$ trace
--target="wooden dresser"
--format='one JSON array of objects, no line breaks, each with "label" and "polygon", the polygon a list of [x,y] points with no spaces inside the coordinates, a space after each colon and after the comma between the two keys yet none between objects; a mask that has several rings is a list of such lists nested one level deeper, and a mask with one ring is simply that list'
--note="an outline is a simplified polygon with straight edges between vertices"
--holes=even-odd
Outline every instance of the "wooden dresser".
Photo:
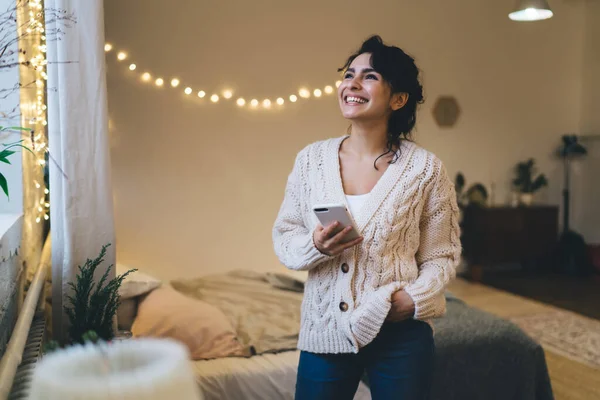
[{"label": "wooden dresser", "polygon": [[549,261],[558,239],[559,208],[555,206],[532,206],[528,207],[492,207],[488,208],[470,207],[463,210],[462,235],[463,255],[468,262],[472,280],[480,280],[486,266],[501,263],[520,263],[524,266],[532,266],[536,268],[543,268]]}]

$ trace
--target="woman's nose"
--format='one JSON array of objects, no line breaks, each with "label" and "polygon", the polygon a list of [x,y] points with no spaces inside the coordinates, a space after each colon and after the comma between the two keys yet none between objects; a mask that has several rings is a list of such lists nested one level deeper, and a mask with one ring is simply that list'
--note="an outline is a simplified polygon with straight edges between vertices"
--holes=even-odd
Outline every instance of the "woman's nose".
[{"label": "woman's nose", "polygon": [[360,81],[359,77],[356,76],[352,78],[349,85],[351,89],[360,89],[361,87]]}]

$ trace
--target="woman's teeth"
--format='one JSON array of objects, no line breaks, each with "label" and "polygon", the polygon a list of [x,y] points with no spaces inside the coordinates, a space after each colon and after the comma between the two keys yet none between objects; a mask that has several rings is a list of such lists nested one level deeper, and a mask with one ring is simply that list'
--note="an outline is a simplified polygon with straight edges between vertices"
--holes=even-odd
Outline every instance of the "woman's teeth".
[{"label": "woman's teeth", "polygon": [[361,98],[348,96],[346,99],[346,102],[349,103],[356,103],[363,104],[367,102],[367,100]]}]

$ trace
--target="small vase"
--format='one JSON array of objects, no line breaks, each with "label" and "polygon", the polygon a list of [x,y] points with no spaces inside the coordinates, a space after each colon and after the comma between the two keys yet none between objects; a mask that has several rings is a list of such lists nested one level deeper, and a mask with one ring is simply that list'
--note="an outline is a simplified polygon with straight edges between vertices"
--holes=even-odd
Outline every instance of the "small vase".
[{"label": "small vase", "polygon": [[531,205],[533,201],[533,193],[521,193],[520,196],[520,203],[525,206],[531,206]]},{"label": "small vase", "polygon": [[514,190],[511,195],[511,206],[514,207],[518,207],[520,203],[520,197],[518,192],[514,192]]}]

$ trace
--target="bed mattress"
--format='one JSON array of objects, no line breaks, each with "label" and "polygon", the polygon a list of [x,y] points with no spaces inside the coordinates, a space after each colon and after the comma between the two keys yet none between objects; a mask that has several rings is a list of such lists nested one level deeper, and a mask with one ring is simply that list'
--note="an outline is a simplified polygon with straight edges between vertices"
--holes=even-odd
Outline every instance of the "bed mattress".
[{"label": "bed mattress", "polygon": [[[248,358],[233,357],[211,360],[193,361],[192,365],[199,385],[203,393],[205,400],[262,400],[293,399],[295,390],[296,374],[300,351],[289,351],[276,354],[265,354]],[[353,400],[370,400],[371,396],[367,386],[362,381]]]}]

